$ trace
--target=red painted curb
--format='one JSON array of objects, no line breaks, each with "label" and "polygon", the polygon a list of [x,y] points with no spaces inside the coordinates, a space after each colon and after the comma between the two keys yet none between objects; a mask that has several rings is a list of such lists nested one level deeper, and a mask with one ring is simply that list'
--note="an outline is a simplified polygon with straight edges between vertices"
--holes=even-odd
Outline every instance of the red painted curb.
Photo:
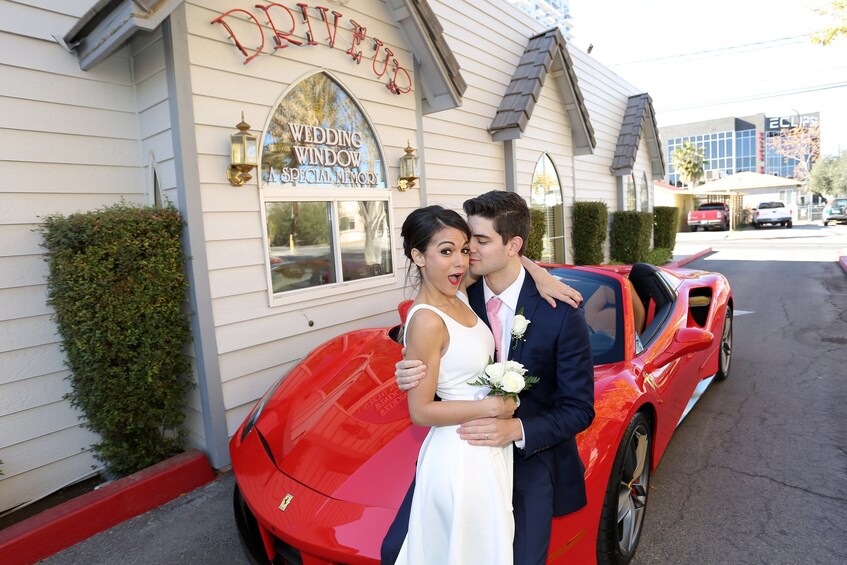
[{"label": "red painted curb", "polygon": [[842,255],[839,259],[839,263],[843,271],[847,274],[847,257],[843,256]]},{"label": "red painted curb", "polygon": [[681,267],[702,257],[711,254],[713,251],[711,247],[710,247],[692,255],[683,258],[666,264],[667,267],[674,268]]},{"label": "red painted curb", "polygon": [[0,554],[5,565],[21,565],[34,563],[133,517],[146,512],[214,480],[216,476],[203,452],[192,450],[173,457],[127,477],[117,480],[98,489],[80,496],[0,531]]}]

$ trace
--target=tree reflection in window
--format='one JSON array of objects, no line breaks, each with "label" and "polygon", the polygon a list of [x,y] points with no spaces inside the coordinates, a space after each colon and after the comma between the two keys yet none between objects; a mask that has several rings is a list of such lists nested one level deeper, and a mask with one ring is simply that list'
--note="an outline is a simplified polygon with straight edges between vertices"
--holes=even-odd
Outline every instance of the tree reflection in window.
[{"label": "tree reflection in window", "polygon": [[637,202],[636,195],[636,186],[634,174],[630,174],[627,178],[626,203],[626,211],[636,211]]},{"label": "tree reflection in window", "polygon": [[640,211],[645,212],[649,212],[649,182],[647,178],[646,173],[642,173],[641,192],[641,207]]},{"label": "tree reflection in window", "polygon": [[565,263],[565,236],[561,186],[557,171],[548,155],[544,154],[537,162],[532,181],[530,202],[532,207],[542,209],[545,213],[546,230],[545,234],[541,260],[545,262],[560,263]]},{"label": "tree reflection in window", "polygon": [[387,200],[372,201],[268,202],[266,207],[272,288],[274,293],[319,286],[339,282],[336,248],[340,256],[341,276],[344,282],[393,273]]},{"label": "tree reflection in window", "polygon": [[[375,136],[366,118],[356,103],[338,83],[325,73],[317,73],[305,79],[292,88],[276,108],[263,141],[262,167],[261,178],[265,184],[307,184],[381,188],[386,188],[384,162]],[[293,181],[284,172],[295,170],[300,182]],[[298,162],[296,146],[300,148],[302,162]],[[308,155],[304,162],[302,155]]]}]

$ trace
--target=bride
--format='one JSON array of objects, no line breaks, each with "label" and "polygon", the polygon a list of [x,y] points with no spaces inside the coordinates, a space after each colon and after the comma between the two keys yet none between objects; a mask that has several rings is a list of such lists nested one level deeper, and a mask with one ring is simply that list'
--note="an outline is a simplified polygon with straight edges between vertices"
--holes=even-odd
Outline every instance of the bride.
[{"label": "bride", "polygon": [[511,418],[516,407],[514,400],[495,395],[474,401],[478,387],[467,384],[481,374],[494,354],[494,341],[490,330],[469,307],[463,292],[467,282],[470,230],[464,219],[456,212],[439,206],[430,206],[413,211],[404,222],[401,233],[405,253],[418,269],[420,287],[406,321],[405,340],[407,358],[420,359],[427,367],[426,375],[418,386],[408,392],[410,418],[416,425],[432,427],[419,452],[408,532],[396,564],[461,564],[476,563],[511,565],[514,524],[512,513],[512,447],[474,447],[460,439],[456,431],[458,425],[469,420],[486,417]]}]

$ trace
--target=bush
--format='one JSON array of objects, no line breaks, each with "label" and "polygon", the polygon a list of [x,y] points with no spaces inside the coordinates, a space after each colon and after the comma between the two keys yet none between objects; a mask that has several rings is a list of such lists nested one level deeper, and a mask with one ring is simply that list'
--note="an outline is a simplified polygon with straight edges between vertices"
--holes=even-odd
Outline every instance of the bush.
[{"label": "bush", "polygon": [[528,258],[538,262],[542,258],[544,238],[547,229],[546,224],[546,214],[544,209],[540,208],[530,208],[530,215],[531,224],[527,242],[524,251],[524,255]]},{"label": "bush", "polygon": [[52,306],[70,371],[72,390],[66,397],[85,414],[85,426],[100,435],[101,441],[93,446],[94,455],[104,463],[108,472],[119,475],[130,474],[182,451],[185,394],[190,387],[190,364],[182,349],[191,340],[188,320],[182,309],[187,288],[180,237],[184,224],[175,209],[139,208],[122,204],[92,212],[48,217],[42,227],[43,245],[48,251],[48,301]]},{"label": "bush", "polygon": [[655,248],[667,248],[673,250],[675,246],[676,235],[678,230],[679,216],[679,209],[675,207],[656,206],[653,211],[654,217],[654,228],[653,243]]},{"label": "bush", "polygon": [[653,214],[649,212],[621,211],[612,214],[612,223],[610,233],[610,245],[611,257],[613,261],[629,264],[643,261],[650,249],[653,221]]},{"label": "bush", "polygon": [[598,265],[604,262],[605,255],[604,246],[608,229],[608,209],[606,203],[601,201],[587,201],[583,202],[575,202],[573,208],[573,228],[572,233],[574,256],[574,265]]},{"label": "bush", "polygon": [[673,258],[672,249],[656,247],[649,251],[643,261],[643,262],[655,265],[663,265],[669,262]]}]

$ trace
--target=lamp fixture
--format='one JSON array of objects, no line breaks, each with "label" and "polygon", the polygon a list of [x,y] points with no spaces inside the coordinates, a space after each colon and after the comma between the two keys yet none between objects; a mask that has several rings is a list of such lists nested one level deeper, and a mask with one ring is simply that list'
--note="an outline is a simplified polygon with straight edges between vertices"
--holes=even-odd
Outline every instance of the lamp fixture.
[{"label": "lamp fixture", "polygon": [[414,155],[415,149],[411,147],[407,139],[407,147],[404,149],[405,155],[401,157],[399,165],[400,173],[398,184],[398,188],[401,192],[415,187],[415,183],[419,178],[419,158]]},{"label": "lamp fixture", "polygon": [[244,119],[244,114],[242,111],[241,120],[236,126],[239,132],[231,135],[230,141],[231,157],[231,164],[227,172],[227,177],[230,183],[234,186],[243,186],[246,182],[252,178],[249,172],[258,165],[258,146],[256,136],[248,133],[250,126]]}]

